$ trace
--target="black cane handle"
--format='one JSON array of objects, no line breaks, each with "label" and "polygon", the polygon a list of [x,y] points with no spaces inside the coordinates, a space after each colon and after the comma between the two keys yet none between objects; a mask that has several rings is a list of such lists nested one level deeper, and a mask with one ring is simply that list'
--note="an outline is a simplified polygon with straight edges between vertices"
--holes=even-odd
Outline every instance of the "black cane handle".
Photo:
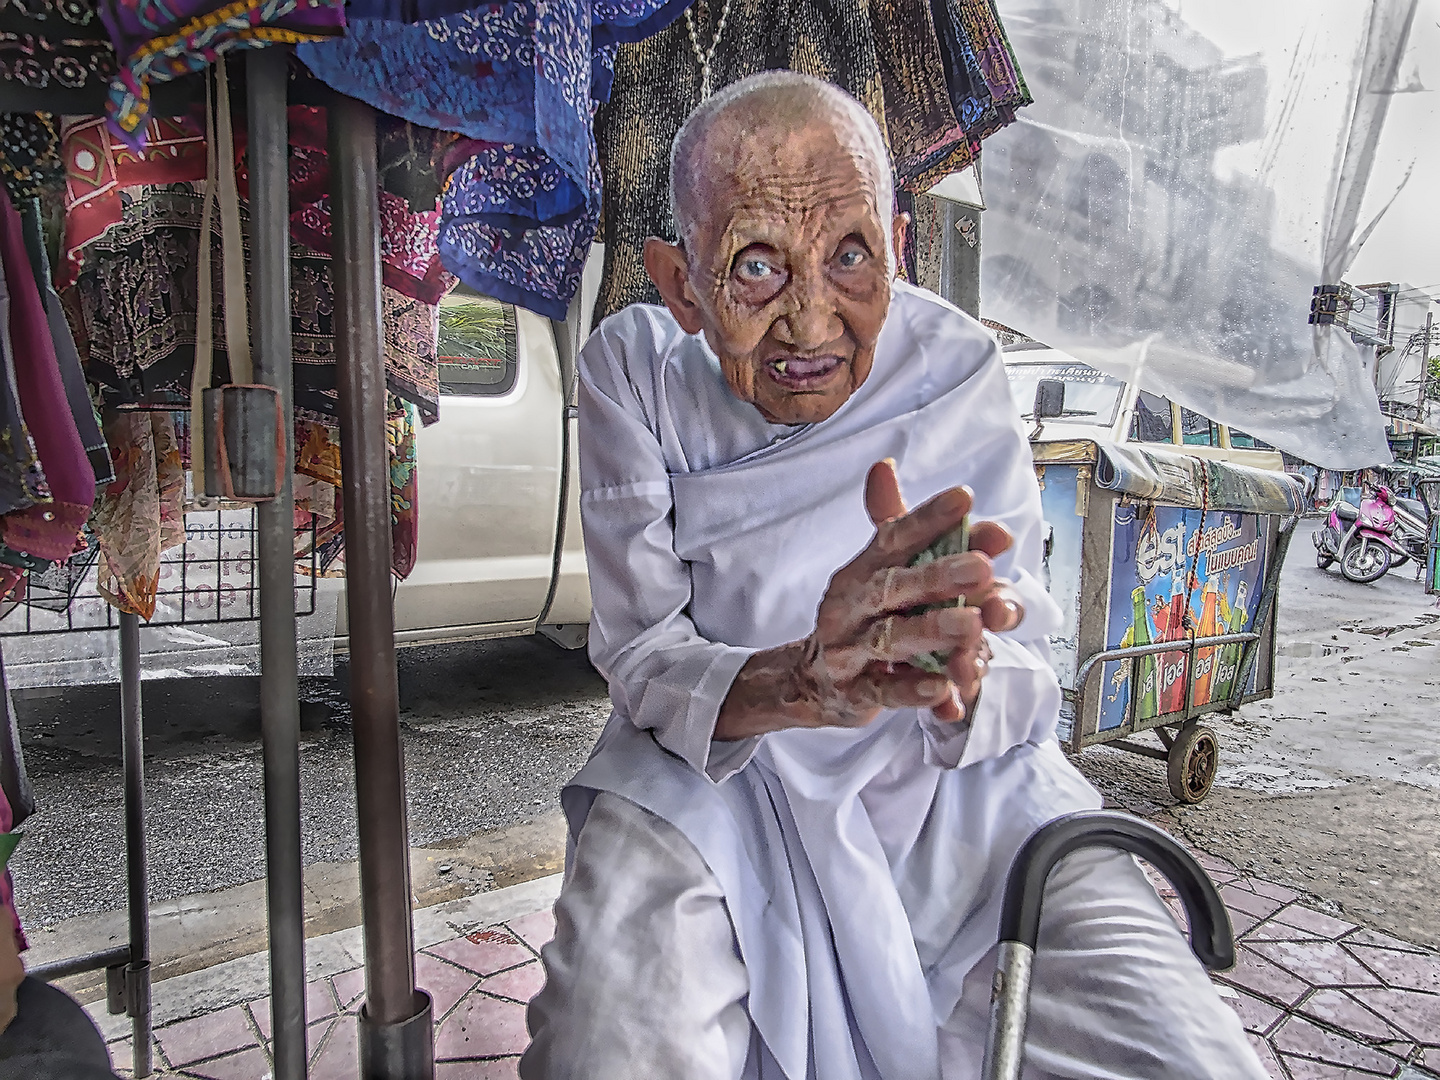
[{"label": "black cane handle", "polygon": [[1045,884],[1055,864],[1068,854],[1087,847],[1114,847],[1139,856],[1158,870],[1175,889],[1187,913],[1191,949],[1208,969],[1218,971],[1232,968],[1236,961],[1233,932],[1225,905],[1207,873],[1181,845],[1161,829],[1135,817],[1111,811],[1081,811],[1058,818],[1036,831],[1021,848],[1008,875],[1001,915],[1000,940],[1024,944],[1032,950],[1036,949]]}]

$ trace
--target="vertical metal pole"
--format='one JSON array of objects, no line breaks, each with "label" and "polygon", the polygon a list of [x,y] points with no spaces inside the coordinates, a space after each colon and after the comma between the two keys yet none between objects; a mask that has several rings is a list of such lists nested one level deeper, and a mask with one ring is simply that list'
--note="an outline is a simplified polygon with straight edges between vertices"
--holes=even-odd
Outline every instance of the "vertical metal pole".
[{"label": "vertical metal pole", "polygon": [[270,48],[249,52],[247,63],[251,245],[253,257],[253,351],[255,381],[280,390],[283,479],[280,496],[257,506],[261,656],[261,701],[267,852],[267,885],[275,1080],[303,1080],[307,1073],[303,902],[300,816],[298,668],[294,611],[293,496],[293,388],[290,330],[287,84],[288,66],[285,50]]},{"label": "vertical metal pole", "polygon": [[429,997],[415,989],[407,813],[398,699],[391,578],[391,516],[382,325],[376,126],[373,109],[344,97],[331,108],[329,138],[334,216],[334,249],[339,401],[345,529],[346,589],[359,846],[368,996],[360,1017],[361,1076],[368,1080],[426,1080],[433,1075],[433,1043]]},{"label": "vertical metal pole", "polygon": [[121,716],[126,836],[127,894],[130,958],[124,972],[126,1013],[132,1018],[132,1067],[135,1077],[150,1077],[153,1069],[150,980],[148,874],[145,832],[145,794],[141,697],[141,673],[138,616],[121,612],[118,617],[121,672]]}]

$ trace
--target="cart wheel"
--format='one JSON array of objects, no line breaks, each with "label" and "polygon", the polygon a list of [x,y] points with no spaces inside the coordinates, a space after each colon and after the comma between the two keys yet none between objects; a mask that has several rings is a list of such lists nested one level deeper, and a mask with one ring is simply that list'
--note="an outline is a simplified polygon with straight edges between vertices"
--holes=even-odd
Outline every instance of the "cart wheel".
[{"label": "cart wheel", "polygon": [[1218,765],[1218,739],[1212,730],[1202,726],[1191,725],[1181,729],[1168,751],[1168,782],[1171,793],[1180,803],[1193,804],[1201,802],[1209,793],[1214,781]]}]

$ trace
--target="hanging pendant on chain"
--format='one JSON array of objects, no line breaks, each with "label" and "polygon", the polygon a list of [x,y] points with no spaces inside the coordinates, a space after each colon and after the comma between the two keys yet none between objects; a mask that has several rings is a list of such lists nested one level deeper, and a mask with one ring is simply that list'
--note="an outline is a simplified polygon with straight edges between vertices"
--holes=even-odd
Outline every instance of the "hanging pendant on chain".
[{"label": "hanging pendant on chain", "polygon": [[712,74],[711,67],[718,46],[723,35],[730,11],[731,0],[724,0],[713,36],[707,49],[701,50],[697,37],[695,23],[691,10],[687,9],[684,14],[685,25],[690,46],[699,66],[700,72],[700,102],[706,100],[713,92]]}]

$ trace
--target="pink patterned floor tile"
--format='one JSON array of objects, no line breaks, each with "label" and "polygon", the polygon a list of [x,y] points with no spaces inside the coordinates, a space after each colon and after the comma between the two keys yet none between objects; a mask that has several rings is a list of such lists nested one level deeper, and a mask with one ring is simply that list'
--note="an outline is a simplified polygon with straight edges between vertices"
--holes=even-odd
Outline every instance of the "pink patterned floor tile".
[{"label": "pink patterned floor tile", "polygon": [[436,1061],[520,1054],[528,1044],[529,1038],[525,1023],[525,1006],[472,992],[441,1025],[436,1035],[435,1054]]},{"label": "pink patterned floor tile", "polygon": [[1228,911],[1234,936],[1238,939],[1249,934],[1262,920],[1255,916],[1239,911]]},{"label": "pink patterned floor tile", "polygon": [[435,1080],[518,1080],[518,1057],[507,1057],[485,1061],[440,1062],[435,1065]]},{"label": "pink patterned floor tile", "polygon": [[1263,1065],[1273,1080],[1290,1080],[1281,1067],[1273,1050],[1267,1041],[1253,1034],[1249,1034],[1248,1037]]},{"label": "pink patterned floor tile", "polygon": [[1324,914],[1302,904],[1291,904],[1275,915],[1276,921],[1313,932],[1328,939],[1335,940],[1356,929],[1355,924],[1343,921]]},{"label": "pink patterned floor tile", "polygon": [[1317,992],[1304,1001],[1299,1011],[1307,1016],[1371,1042],[1390,1042],[1404,1040],[1406,1036],[1377,1014],[1359,1003],[1345,991],[1337,989],[1324,989]]},{"label": "pink patterned floor tile", "polygon": [[1217,978],[1231,985],[1288,1008],[1298,1002],[1311,989],[1309,985],[1242,944],[1237,950],[1237,965],[1230,971],[1218,974]]},{"label": "pink patterned floor tile", "polygon": [[1227,907],[1232,913],[1239,912],[1253,916],[1257,919],[1264,919],[1269,917],[1282,907],[1282,902],[1258,894],[1233,884],[1221,887],[1221,896]]},{"label": "pink patterned floor tile", "polygon": [[156,1038],[169,1062],[176,1067],[182,1067],[194,1062],[259,1045],[259,1041],[248,1020],[243,1006],[234,1006],[218,1012],[175,1023],[156,1031]]},{"label": "pink patterned floor tile", "polygon": [[1357,958],[1382,978],[1387,985],[1395,988],[1440,993],[1440,958],[1424,954],[1398,951],[1357,944],[1351,944],[1347,941],[1348,948]]},{"label": "pink patterned floor tile", "polygon": [[480,988],[488,993],[512,999],[522,1003],[528,1003],[544,986],[546,977],[542,966],[538,961],[490,977],[482,981]]},{"label": "pink patterned floor tile", "polygon": [[1329,941],[1289,942],[1285,941],[1269,942],[1262,941],[1249,945],[1257,952],[1314,986],[1379,986],[1381,981],[1374,974],[1341,946]]},{"label": "pink patterned floor tile", "polygon": [[1343,938],[1346,945],[1363,945],[1403,952],[1417,953],[1429,955],[1424,948],[1368,929],[1361,928]]},{"label": "pink patterned floor tile", "polygon": [[420,952],[416,957],[416,986],[428,992],[432,999],[432,1013],[437,1021],[448,1013],[478,982],[478,977],[472,972]]},{"label": "pink patterned floor tile", "polygon": [[309,1080],[354,1080],[359,1074],[359,1059],[357,1021],[354,1016],[343,1016],[333,1023],[328,1037],[314,1059],[309,1071]]},{"label": "pink patterned floor tile", "polygon": [[429,947],[426,951],[483,976],[533,960],[533,953],[509,932],[498,927],[477,931],[469,935]]},{"label": "pink patterned floor tile", "polygon": [[1247,878],[1236,882],[1258,894],[1283,903],[1288,903],[1301,897],[1302,893],[1294,889],[1258,878]]},{"label": "pink patterned floor tile", "polygon": [[188,1066],[186,1071],[192,1075],[210,1080],[257,1080],[270,1076],[271,1064],[265,1052],[258,1048],[252,1048],[202,1063]]},{"label": "pink patterned floor tile", "polygon": [[[308,1025],[320,1020],[328,1019],[336,1015],[338,1011],[335,999],[327,980],[319,980],[307,984],[306,1003],[306,1021]],[[269,996],[250,1002],[249,1007],[256,1024],[263,1038],[268,1041],[273,1038],[272,1031],[273,1016]]]},{"label": "pink patterned floor tile", "polygon": [[1397,1071],[1400,1063],[1397,1058],[1366,1046],[1353,1039],[1328,1032],[1302,1018],[1293,1016],[1283,1023],[1271,1037],[1271,1042],[1283,1055],[1308,1059],[1329,1065],[1361,1070],[1375,1075],[1390,1076]]},{"label": "pink patterned floor tile", "polygon": [[1242,990],[1226,987],[1222,998],[1239,1016],[1243,1025],[1248,1032],[1262,1035],[1273,1027],[1280,1018],[1285,1015],[1282,1010]]},{"label": "pink patterned floor tile", "polygon": [[[1293,1080],[1375,1080],[1379,1074],[1352,1068],[1336,1066],[1288,1055],[1281,1056]],[[1383,1074],[1389,1076],[1394,1074]]]},{"label": "pink patterned floor tile", "polygon": [[1429,1046],[1440,1046],[1440,996],[1399,989],[1377,989],[1358,989],[1351,991],[1352,996],[1387,1020],[1416,1042]]},{"label": "pink patterned floor tile", "polygon": [[1326,941],[1331,940],[1313,931],[1292,926],[1271,919],[1260,923],[1243,935],[1247,943],[1266,941],[1287,941],[1291,942]]},{"label": "pink patterned floor tile", "polygon": [[357,1005],[365,991],[366,981],[364,968],[358,968],[334,976],[331,980],[334,992],[342,1011]]},{"label": "pink patterned floor tile", "polygon": [[511,930],[537,952],[554,938],[556,925],[553,910],[547,909],[512,920],[507,924]]}]

